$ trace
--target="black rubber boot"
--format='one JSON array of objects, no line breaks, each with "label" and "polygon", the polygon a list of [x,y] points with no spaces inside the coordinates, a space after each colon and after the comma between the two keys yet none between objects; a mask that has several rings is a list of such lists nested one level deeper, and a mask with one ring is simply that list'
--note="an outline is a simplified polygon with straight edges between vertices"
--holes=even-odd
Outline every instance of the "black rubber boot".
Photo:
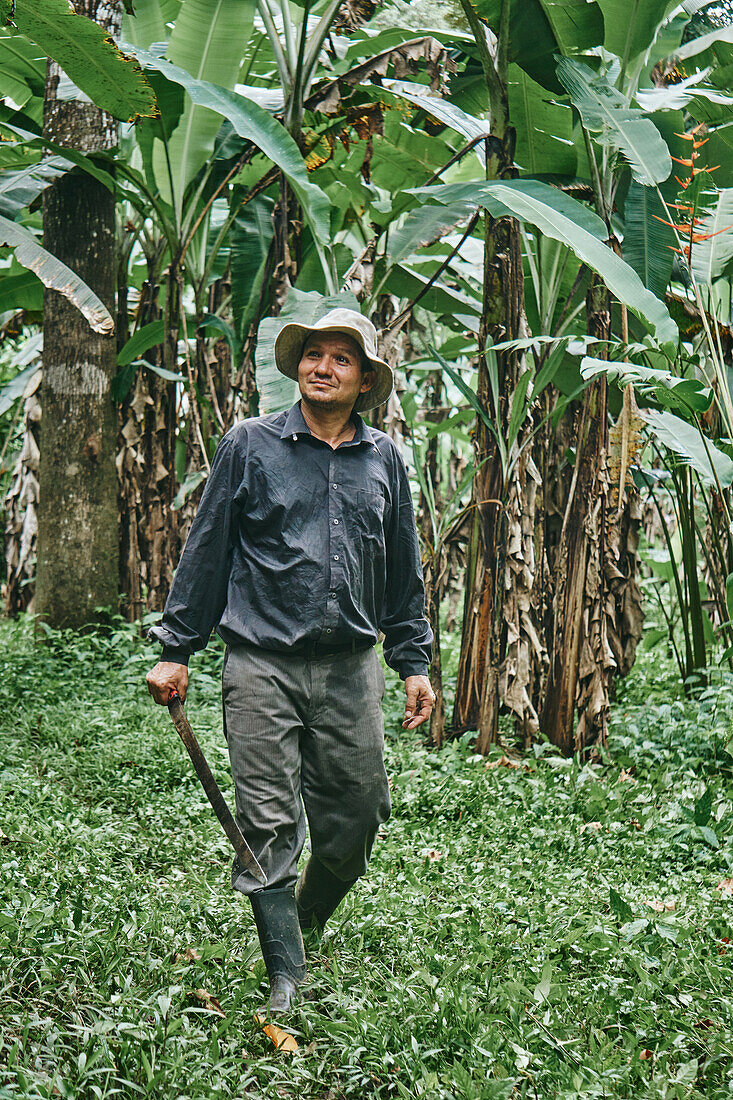
[{"label": "black rubber boot", "polygon": [[250,897],[262,952],[270,983],[269,1015],[278,1015],[288,1011],[298,998],[298,987],[306,978],[306,967],[303,941],[298,919],[293,886],[281,889],[267,889],[252,893]]},{"label": "black rubber boot", "polygon": [[302,932],[321,932],[327,921],[353,885],[357,879],[343,881],[336,876],[316,857],[312,855],[298,879],[295,892],[298,918]]}]

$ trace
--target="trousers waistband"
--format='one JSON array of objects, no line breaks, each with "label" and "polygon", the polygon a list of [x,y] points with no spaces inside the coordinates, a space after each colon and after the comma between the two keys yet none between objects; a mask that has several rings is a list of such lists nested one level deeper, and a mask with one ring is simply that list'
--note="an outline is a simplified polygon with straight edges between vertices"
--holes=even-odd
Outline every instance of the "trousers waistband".
[{"label": "trousers waistband", "polygon": [[352,655],[373,648],[372,643],[353,640],[343,643],[335,643],[315,641],[301,643],[291,648],[290,653],[296,656],[308,659],[315,659],[337,654]]}]

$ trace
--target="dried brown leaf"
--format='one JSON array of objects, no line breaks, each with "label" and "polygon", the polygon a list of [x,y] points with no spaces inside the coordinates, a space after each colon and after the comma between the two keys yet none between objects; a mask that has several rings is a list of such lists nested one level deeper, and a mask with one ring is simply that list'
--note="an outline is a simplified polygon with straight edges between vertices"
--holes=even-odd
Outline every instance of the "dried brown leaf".
[{"label": "dried brown leaf", "polygon": [[199,961],[201,959],[201,955],[192,947],[187,947],[184,951],[175,955],[174,962],[178,963]]},{"label": "dried brown leaf", "polygon": [[663,901],[660,899],[653,899],[644,903],[655,912],[674,911],[676,908],[676,903],[674,900],[668,901]]},{"label": "dried brown leaf", "polygon": [[516,769],[520,768],[522,765],[506,756],[507,755],[503,755],[496,760],[488,762],[485,766],[486,768],[505,767]]},{"label": "dried brown leaf", "polygon": [[717,885],[716,889],[721,892],[721,896],[733,896],[733,878],[728,878],[723,880]]},{"label": "dried brown leaf", "polygon": [[218,999],[202,988],[193,991],[193,996],[209,1010],[216,1013],[224,1018],[226,1016],[219,1002]]}]

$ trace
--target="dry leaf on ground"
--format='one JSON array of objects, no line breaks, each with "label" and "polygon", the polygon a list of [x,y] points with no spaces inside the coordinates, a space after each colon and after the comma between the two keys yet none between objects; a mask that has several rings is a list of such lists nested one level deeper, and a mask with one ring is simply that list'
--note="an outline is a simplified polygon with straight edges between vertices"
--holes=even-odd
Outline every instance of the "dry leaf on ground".
[{"label": "dry leaf on ground", "polygon": [[623,768],[622,768],[619,775],[619,782],[630,782],[635,783],[636,781],[632,773]]},{"label": "dry leaf on ground", "polygon": [[653,899],[644,903],[655,912],[674,911],[676,907],[676,901],[663,901],[659,899]]},{"label": "dry leaf on ground", "polygon": [[579,831],[581,833],[588,831],[597,831],[601,830],[602,826],[601,822],[586,822],[580,826]]},{"label": "dry leaf on ground", "polygon": [[193,996],[205,1006],[208,1010],[215,1012],[225,1018],[225,1013],[216,997],[213,996],[207,991],[202,988],[193,991]]},{"label": "dry leaf on ground", "polygon": [[485,768],[505,767],[517,769],[523,766],[518,762],[514,761],[505,755],[503,755],[496,760],[485,763]]},{"label": "dry leaf on ground", "polygon": [[645,1049],[641,1051],[639,1056],[640,1060],[647,1060],[653,1058],[653,1053],[650,1049]]},{"label": "dry leaf on ground", "polygon": [[201,959],[201,955],[192,947],[187,947],[184,951],[175,955],[174,962],[178,963],[199,961]]},{"label": "dry leaf on ground", "polygon": [[299,1048],[298,1043],[292,1035],[273,1023],[267,1022],[265,1017],[256,1012],[255,1016],[256,1022],[261,1026],[263,1031],[277,1049],[286,1053],[295,1053]]},{"label": "dry leaf on ground", "polygon": [[716,889],[721,892],[721,896],[733,896],[733,878],[728,878],[723,880],[717,885]]}]

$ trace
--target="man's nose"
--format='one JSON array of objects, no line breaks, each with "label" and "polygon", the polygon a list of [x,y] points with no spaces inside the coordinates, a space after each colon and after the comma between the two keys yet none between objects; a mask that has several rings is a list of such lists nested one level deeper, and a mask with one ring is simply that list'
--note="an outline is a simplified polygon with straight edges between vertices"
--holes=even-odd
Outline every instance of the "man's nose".
[{"label": "man's nose", "polygon": [[314,369],[316,373],[320,374],[329,375],[330,373],[328,362],[326,357],[322,357],[316,365]]}]

